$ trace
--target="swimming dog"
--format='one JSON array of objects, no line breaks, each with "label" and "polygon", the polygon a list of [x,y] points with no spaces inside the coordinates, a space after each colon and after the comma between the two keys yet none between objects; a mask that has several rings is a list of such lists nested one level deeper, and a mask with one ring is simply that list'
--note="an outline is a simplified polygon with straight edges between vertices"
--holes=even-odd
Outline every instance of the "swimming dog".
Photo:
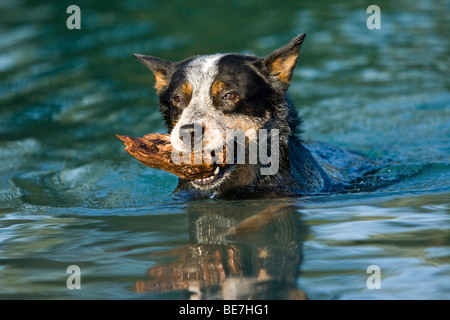
[{"label": "swimming dog", "polygon": [[[227,54],[202,55],[189,58],[180,62],[173,62],[147,55],[133,54],[136,58],[152,71],[155,77],[155,88],[159,98],[160,110],[175,150],[184,151],[191,150],[194,144],[200,145],[204,154],[209,154],[213,159],[217,158],[216,152],[225,145],[234,150],[231,157],[227,157],[226,165],[218,166],[212,176],[201,179],[189,180],[180,178],[175,192],[184,192],[198,198],[208,197],[225,198],[246,198],[256,196],[269,197],[283,195],[308,195],[326,192],[332,188],[332,180],[312,154],[304,145],[300,137],[302,120],[287,92],[306,34],[300,34],[285,45],[265,57],[258,57],[251,55]],[[237,161],[250,158],[251,144],[261,148],[263,140],[267,150],[265,161],[260,158],[255,161]],[[239,141],[236,134],[227,134],[230,132],[245,132],[245,137]],[[245,151],[245,156],[238,159],[237,149]],[[262,171],[270,167],[275,170]],[[257,135],[264,131],[265,136]]]}]

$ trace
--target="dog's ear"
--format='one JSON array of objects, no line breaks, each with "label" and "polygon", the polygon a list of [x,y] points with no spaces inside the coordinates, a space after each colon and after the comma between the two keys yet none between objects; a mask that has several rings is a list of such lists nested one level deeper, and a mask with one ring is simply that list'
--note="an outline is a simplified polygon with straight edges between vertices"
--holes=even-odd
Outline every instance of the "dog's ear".
[{"label": "dog's ear", "polygon": [[173,70],[175,63],[167,61],[163,59],[158,58],[139,54],[133,54],[133,56],[141,62],[154,73],[155,79],[155,86],[154,86],[158,93],[162,90],[161,89],[168,85],[169,81],[168,78]]},{"label": "dog's ear", "polygon": [[275,78],[282,85],[283,90],[287,90],[290,84],[291,78],[297,61],[299,56],[302,43],[306,35],[307,34],[303,33],[293,39],[288,43],[284,46],[278,49],[263,59],[265,66],[268,70],[271,76]]}]

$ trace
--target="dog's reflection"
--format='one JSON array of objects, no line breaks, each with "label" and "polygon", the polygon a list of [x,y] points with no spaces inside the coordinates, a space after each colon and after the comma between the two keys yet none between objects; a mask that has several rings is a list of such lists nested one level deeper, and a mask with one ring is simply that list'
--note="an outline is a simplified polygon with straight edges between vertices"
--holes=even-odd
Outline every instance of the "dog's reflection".
[{"label": "dog's reflection", "polygon": [[264,208],[260,205],[245,206],[245,212],[237,206],[218,207],[211,203],[196,203],[189,210],[189,228],[191,244],[162,253],[178,257],[175,262],[150,268],[148,272],[149,280],[136,282],[135,287],[137,292],[163,292],[180,290],[192,299],[304,299],[307,295],[296,286],[302,258],[302,242],[306,235],[306,228],[301,224],[300,215],[295,207],[288,205],[272,204]]}]

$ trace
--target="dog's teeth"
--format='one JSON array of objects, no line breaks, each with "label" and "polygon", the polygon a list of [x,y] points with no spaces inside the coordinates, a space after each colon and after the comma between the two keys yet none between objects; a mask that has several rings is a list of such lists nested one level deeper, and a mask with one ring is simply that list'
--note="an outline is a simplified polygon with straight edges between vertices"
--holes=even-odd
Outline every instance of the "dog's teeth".
[{"label": "dog's teeth", "polygon": [[214,172],[214,173],[216,176],[219,172],[219,167],[217,167]]},{"label": "dog's teeth", "polygon": [[197,179],[195,179],[194,182],[200,184],[205,184],[214,180],[215,179],[215,175],[212,175],[214,176],[210,176],[205,178]]}]

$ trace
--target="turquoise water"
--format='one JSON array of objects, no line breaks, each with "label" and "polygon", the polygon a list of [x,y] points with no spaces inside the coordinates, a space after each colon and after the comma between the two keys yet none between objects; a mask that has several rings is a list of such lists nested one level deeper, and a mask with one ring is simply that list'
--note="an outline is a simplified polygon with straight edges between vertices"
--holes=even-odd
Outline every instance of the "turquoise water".
[{"label": "turquoise water", "polygon": [[[413,1],[377,2],[381,9],[381,30],[368,30],[366,4],[358,1],[334,2],[293,1],[195,2],[188,6],[182,1],[76,1],[81,10],[81,30],[68,30],[66,7],[74,3],[22,1],[0,1],[0,299],[227,299],[231,298],[252,299],[450,299],[449,211],[450,207],[450,1]],[[153,88],[153,76],[131,56],[134,52],[178,60],[197,54],[232,52],[266,55],[303,31],[308,34],[289,91],[304,119],[304,139],[362,152],[372,161],[387,160],[389,164],[374,172],[362,186],[372,183],[382,187],[373,190],[340,195],[257,201],[187,201],[171,195],[178,179],[169,173],[145,167],[125,152],[115,133],[135,136],[164,131]],[[69,265],[80,267],[81,289],[67,289]],[[378,265],[380,289],[369,289],[367,267]],[[254,218],[262,211],[264,219]]]}]

